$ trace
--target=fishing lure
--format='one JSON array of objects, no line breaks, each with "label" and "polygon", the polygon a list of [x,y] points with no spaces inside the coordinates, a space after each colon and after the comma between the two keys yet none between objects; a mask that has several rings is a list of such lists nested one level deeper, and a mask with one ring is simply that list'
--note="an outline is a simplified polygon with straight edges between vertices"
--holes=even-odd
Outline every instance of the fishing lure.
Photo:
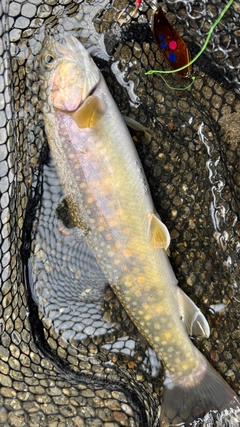
[{"label": "fishing lure", "polygon": [[[153,35],[156,43],[159,49],[173,69],[176,70],[182,67],[187,65],[191,60],[190,53],[188,48],[186,44],[183,40],[174,29],[169,22],[166,17],[161,7],[154,13],[153,20]],[[189,65],[188,67],[181,70],[177,71],[182,77],[187,77],[191,76],[192,70],[192,65]]]},{"label": "fishing lure", "polygon": [[[168,84],[164,78],[163,78],[162,74],[179,73],[185,69],[190,69],[189,67],[200,57],[205,50],[207,46],[215,28],[219,23],[222,19],[225,14],[232,4],[234,0],[229,0],[228,2],[222,11],[219,16],[211,27],[204,43],[200,50],[194,58],[190,60],[184,65],[178,68],[174,68],[173,70],[150,70],[144,74],[146,75],[150,75],[156,73],[158,73],[168,87],[175,90],[184,90],[188,88],[193,84],[195,77],[191,75],[192,81],[188,87],[184,88],[174,88],[168,85]],[[173,43],[172,46],[174,46]]]}]

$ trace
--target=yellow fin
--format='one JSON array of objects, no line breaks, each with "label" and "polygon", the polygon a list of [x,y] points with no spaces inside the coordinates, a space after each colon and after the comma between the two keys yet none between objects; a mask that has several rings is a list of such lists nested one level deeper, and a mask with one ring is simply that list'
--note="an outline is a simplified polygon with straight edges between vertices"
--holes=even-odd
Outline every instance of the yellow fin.
[{"label": "yellow fin", "polygon": [[75,121],[79,128],[92,128],[96,126],[96,125],[104,114],[105,112],[103,104],[100,98],[97,96],[91,95],[93,96],[89,96],[89,97],[77,111],[73,113],[72,117]]},{"label": "yellow fin", "polygon": [[170,236],[169,232],[167,228],[160,219],[155,214],[151,213],[149,214],[150,218],[150,247],[153,248],[162,248],[166,250],[166,252],[170,244]]}]

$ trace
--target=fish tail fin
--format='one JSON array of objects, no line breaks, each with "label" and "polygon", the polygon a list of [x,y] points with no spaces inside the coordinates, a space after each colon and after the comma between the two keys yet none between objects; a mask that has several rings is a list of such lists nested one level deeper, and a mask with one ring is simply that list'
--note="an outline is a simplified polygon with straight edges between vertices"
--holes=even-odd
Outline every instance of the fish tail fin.
[{"label": "fish tail fin", "polygon": [[199,369],[193,374],[180,381],[173,378],[167,372],[164,384],[163,398],[160,419],[160,426],[168,427],[179,426],[192,426],[196,427],[206,425],[210,427],[221,426],[240,427],[240,401],[237,396],[231,388],[206,360],[203,362]]}]

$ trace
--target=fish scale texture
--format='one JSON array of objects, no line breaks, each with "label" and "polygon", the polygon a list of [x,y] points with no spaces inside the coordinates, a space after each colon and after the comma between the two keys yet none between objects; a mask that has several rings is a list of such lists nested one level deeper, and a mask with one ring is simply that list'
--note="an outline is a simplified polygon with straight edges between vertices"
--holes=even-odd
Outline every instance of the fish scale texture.
[{"label": "fish scale texture", "polygon": [[[239,351],[240,328],[239,315],[240,302],[239,279],[239,234],[240,162],[239,33],[240,11],[238,2],[234,2],[215,31],[206,51],[195,65],[196,80],[190,91],[175,92],[169,89],[157,75],[145,76],[145,71],[168,67],[152,39],[149,25],[155,6],[152,2],[143,2],[140,11],[130,23],[120,27],[116,20],[118,12],[127,5],[127,14],[135,7],[125,2],[49,1],[34,0],[25,2],[1,0],[0,9],[0,179],[0,284],[0,427],[84,426],[88,427],[145,426],[152,427],[157,425],[162,386],[162,372],[159,359],[139,333],[102,277],[93,258],[84,246],[81,236],[75,234],[47,147],[39,97],[38,56],[45,31],[60,40],[66,32],[75,35],[97,56],[96,60],[122,113],[133,117],[148,128],[150,137],[134,132],[134,138],[152,193],[156,207],[171,234],[171,261],[181,287],[201,309],[210,323],[211,338],[193,342],[235,391],[239,393],[240,356]],[[221,1],[190,2],[169,0],[164,3],[168,18],[187,43],[192,53],[197,53],[211,26],[226,3]],[[224,419],[218,418],[202,425],[228,425]],[[168,80],[176,86],[184,86],[185,82],[177,76]]]}]

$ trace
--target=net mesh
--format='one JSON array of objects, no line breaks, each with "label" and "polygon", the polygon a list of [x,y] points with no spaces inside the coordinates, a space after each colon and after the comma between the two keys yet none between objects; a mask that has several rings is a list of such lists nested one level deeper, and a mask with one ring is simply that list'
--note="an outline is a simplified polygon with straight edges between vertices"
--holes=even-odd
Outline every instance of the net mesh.
[{"label": "net mesh", "polygon": [[[171,234],[171,259],[179,284],[201,309],[210,323],[211,335],[209,339],[193,341],[235,391],[239,392],[240,377],[239,329],[239,235],[240,157],[239,140],[240,128],[239,69],[240,5],[234,2],[215,30],[206,50],[193,68],[197,79],[190,90],[179,92],[170,90],[157,75],[145,76],[148,69],[166,69],[168,65],[153,42],[150,25],[152,15],[157,6],[154,1],[146,1],[129,24],[120,26],[116,19],[119,12],[126,6],[126,15],[130,14],[135,5],[119,0],[93,2],[89,1],[53,0],[12,1],[2,0],[0,6],[0,210],[1,217],[0,264],[1,281],[0,302],[0,426],[92,426],[114,427],[119,426],[157,426],[162,386],[162,369],[158,357],[138,332],[109,287],[77,230],[73,227],[47,146],[39,96],[38,55],[46,32],[59,40],[67,33],[77,36],[94,56],[122,113],[137,120],[149,129],[148,136],[133,131],[133,137],[149,182],[155,205]],[[161,3],[169,20],[188,45],[193,56],[199,51],[210,28],[226,4],[222,1],[168,1]],[[176,86],[183,86],[183,79],[176,76],[167,78]]]}]

